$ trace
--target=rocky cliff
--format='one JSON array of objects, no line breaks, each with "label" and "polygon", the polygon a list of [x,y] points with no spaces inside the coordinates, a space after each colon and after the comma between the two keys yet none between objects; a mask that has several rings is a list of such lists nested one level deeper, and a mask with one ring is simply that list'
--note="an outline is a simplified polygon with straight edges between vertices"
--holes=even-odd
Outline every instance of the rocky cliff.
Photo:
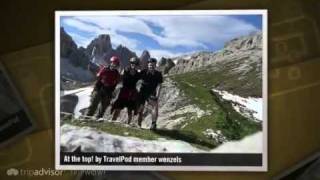
[{"label": "rocky cliff", "polygon": [[158,68],[163,74],[167,74],[171,68],[173,68],[175,65],[171,58],[165,58],[163,57],[159,60],[158,64]]},{"label": "rocky cliff", "polygon": [[131,50],[126,47],[122,45],[120,45],[115,49],[115,53],[112,55],[115,55],[119,57],[121,61],[121,67],[125,67],[127,66],[130,59],[130,58],[135,57],[137,57],[136,53],[131,51]]},{"label": "rocky cliff", "polygon": [[121,67],[123,67],[127,66],[129,59],[133,57],[137,57],[136,54],[126,47],[122,45],[117,46],[115,49],[112,46],[111,39],[109,35],[105,34],[102,34],[98,36],[98,37],[91,41],[91,43],[87,46],[86,51],[91,57],[93,63],[100,64],[104,64],[109,62],[105,60],[109,60],[112,56],[117,56],[120,58],[121,62]]},{"label": "rocky cliff", "polygon": [[226,63],[232,61],[240,61],[234,64],[242,64],[241,67],[238,67],[238,70],[247,68],[243,66],[249,66],[250,62],[254,62],[258,63],[258,66],[261,66],[262,50],[262,37],[261,32],[257,32],[248,36],[243,36],[232,40],[226,43],[223,49],[215,52],[199,52],[192,54],[188,56],[183,56],[177,57],[172,60],[176,62],[175,67],[170,70],[170,74],[178,74],[202,69],[219,62],[222,63]]},{"label": "rocky cliff", "polygon": [[146,50],[144,50],[141,55],[140,58],[140,68],[142,69],[146,69],[147,67],[147,62],[150,57],[151,57],[150,53]]},{"label": "rocky cliff", "polygon": [[60,53],[61,57],[69,57],[72,52],[77,50],[77,46],[71,37],[71,36],[68,35],[64,29],[65,28],[60,28]]},{"label": "rocky cliff", "polygon": [[76,44],[71,37],[66,32],[62,27],[60,30],[60,67],[61,77],[63,81],[60,81],[62,82],[61,87],[66,87],[70,81],[64,81],[66,79],[73,81],[85,82],[89,82],[94,80],[94,76],[87,70],[87,68],[89,61],[89,57],[86,52],[86,49],[82,47],[78,48]]},{"label": "rocky cliff", "polygon": [[99,64],[105,64],[109,62],[107,61],[106,63],[105,59],[109,59],[113,56],[118,56],[121,61],[121,67],[127,66],[130,58],[138,56],[125,46],[119,45],[113,50],[110,36],[106,34],[102,34],[93,39],[90,43],[86,48],[82,47],[77,47],[77,45],[69,34],[61,27],[60,34],[60,44],[61,78],[69,80],[67,81],[62,81],[62,87],[69,87],[68,89],[73,88],[64,82],[72,81],[77,82],[84,82],[93,81],[95,74],[99,67]]},{"label": "rocky cliff", "polygon": [[110,36],[105,34],[101,34],[90,42],[91,43],[87,46],[86,51],[91,57],[93,62],[99,64],[103,61],[104,56],[107,54],[113,53]]}]

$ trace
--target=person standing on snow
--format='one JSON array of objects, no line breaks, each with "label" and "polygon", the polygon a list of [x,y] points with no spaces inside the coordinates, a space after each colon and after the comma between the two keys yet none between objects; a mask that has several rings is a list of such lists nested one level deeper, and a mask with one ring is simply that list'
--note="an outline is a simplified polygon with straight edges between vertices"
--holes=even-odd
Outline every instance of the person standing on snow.
[{"label": "person standing on snow", "polygon": [[109,105],[112,98],[113,92],[120,79],[120,75],[118,70],[117,70],[120,64],[120,59],[116,56],[112,56],[110,59],[110,65],[102,67],[97,74],[97,79],[92,92],[91,96],[90,105],[87,112],[86,116],[93,116],[95,113],[99,104],[98,112],[96,117],[97,119],[102,118],[106,110]]},{"label": "person standing on snow", "polygon": [[137,82],[140,78],[140,74],[137,69],[137,67],[139,63],[139,59],[135,57],[134,57],[129,60],[130,65],[123,71],[122,76],[122,86],[120,90],[119,94],[112,106],[111,112],[113,113],[113,117],[112,120],[116,120],[119,115],[121,110],[126,107],[128,115],[128,119],[127,123],[130,124],[133,114],[137,114],[137,102],[136,104],[138,93],[136,87]]},{"label": "person standing on snow", "polygon": [[142,85],[138,94],[138,124],[141,128],[141,124],[143,119],[143,114],[145,103],[146,101],[150,107],[151,105],[152,111],[152,120],[151,129],[154,130],[156,129],[156,123],[158,116],[158,100],[160,93],[161,88],[161,84],[163,81],[163,77],[161,72],[156,70],[156,66],[157,60],[154,58],[150,58],[148,61],[148,68],[142,71],[141,72]]}]

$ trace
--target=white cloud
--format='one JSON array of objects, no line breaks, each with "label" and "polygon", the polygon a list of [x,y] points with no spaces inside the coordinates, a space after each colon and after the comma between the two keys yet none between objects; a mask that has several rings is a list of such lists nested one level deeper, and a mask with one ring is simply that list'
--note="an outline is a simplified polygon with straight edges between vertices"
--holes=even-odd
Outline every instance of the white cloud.
[{"label": "white cloud", "polygon": [[[138,33],[150,37],[160,44],[161,47],[167,48],[174,48],[180,46],[191,48],[204,48],[210,50],[208,46],[209,45],[214,47],[221,46],[227,41],[231,39],[257,30],[253,25],[230,16],[218,16],[214,15],[210,16],[160,16],[81,16],[65,19],[64,23],[70,26],[75,27],[82,31],[93,33],[97,35],[102,33],[111,35],[112,43],[117,44],[122,44],[135,51],[146,48],[142,43],[133,38],[129,38],[119,32]],[[152,50],[158,55],[162,54],[167,55],[172,55],[171,51],[160,50]],[[159,33],[154,33],[152,28],[147,23],[151,23],[163,30]]]},{"label": "white cloud", "polygon": [[82,46],[86,47],[91,41],[92,39],[100,34],[109,34],[111,37],[112,44],[117,45],[115,46],[122,44],[129,48],[132,50],[136,50],[139,43],[137,40],[128,38],[116,32],[116,29],[112,29],[107,27],[99,27],[98,24],[94,24],[92,21],[91,23],[82,21],[78,18],[68,18],[63,20],[63,23],[67,25],[77,29],[77,30],[85,32],[90,33],[92,34],[92,38],[87,38],[75,32],[72,33],[68,32],[74,39],[78,46]]},{"label": "white cloud", "polygon": [[[126,16],[106,16],[90,17],[86,16],[84,17],[76,17],[77,20],[88,23],[92,23],[96,25],[100,28],[103,29],[107,29],[112,32],[119,34],[118,32],[122,32],[137,33],[147,36],[148,36],[158,42],[161,46],[166,47],[186,46],[191,47],[206,47],[203,43],[195,41],[191,39],[185,38],[175,38],[168,36],[167,38],[166,35],[162,36],[155,34],[152,30],[143,19],[138,18],[140,17],[132,16],[130,17]],[[160,18],[166,17],[170,19],[172,17],[166,16],[164,16]],[[155,23],[157,22],[152,22]]]},{"label": "white cloud", "polygon": [[150,49],[148,50],[151,56],[159,60],[161,57],[170,58],[175,57],[181,55],[181,53],[175,53],[170,51],[159,49]]},{"label": "white cloud", "polygon": [[101,33],[102,31],[103,30],[95,26],[85,23],[82,22],[76,19],[72,18],[65,18],[64,20],[63,18],[63,23],[69,26],[74,27],[81,31],[84,31],[90,33]]},{"label": "white cloud", "polygon": [[153,32],[152,31],[148,25],[144,22],[134,17],[122,16],[93,16],[95,17],[89,16],[80,16],[74,18],[80,21],[97,25],[98,27],[102,29],[106,29],[110,31],[123,31],[127,32],[140,33],[150,34]]},{"label": "white cloud", "polygon": [[155,24],[163,29],[162,36],[155,36],[155,38],[161,45],[169,47],[173,47],[179,45],[202,46],[202,48],[206,44],[210,44],[214,46],[219,43],[223,43],[235,37],[247,34],[253,31],[258,31],[254,26],[250,24],[235,18],[226,16],[160,16],[140,16],[136,18]]},{"label": "white cloud", "polygon": [[79,34],[67,31],[66,31],[72,38],[79,48],[80,46],[84,47],[88,47],[87,46],[91,41],[92,39],[79,35]]},{"label": "white cloud", "polygon": [[117,46],[121,44],[129,48],[130,50],[137,51],[137,48],[139,44],[139,41],[138,41],[134,39],[130,39],[124,36],[120,35],[115,35],[111,34],[111,41],[113,45],[114,43],[116,47]]}]

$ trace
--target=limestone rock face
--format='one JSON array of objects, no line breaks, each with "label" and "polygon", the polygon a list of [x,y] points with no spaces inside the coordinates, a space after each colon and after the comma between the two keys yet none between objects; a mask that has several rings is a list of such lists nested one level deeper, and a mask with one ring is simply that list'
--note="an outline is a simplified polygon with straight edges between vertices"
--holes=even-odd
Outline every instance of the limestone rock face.
[{"label": "limestone rock face", "polygon": [[94,80],[94,76],[87,68],[90,61],[88,54],[86,53],[86,49],[82,47],[78,48],[76,44],[73,40],[71,36],[67,34],[67,33],[62,27],[60,30],[60,63],[61,69],[60,67],[61,79],[64,79],[62,80],[68,79],[68,81],[61,81],[62,83],[61,87],[65,87],[69,86],[67,82],[75,81],[82,82],[90,82]]},{"label": "limestone rock face", "polygon": [[106,34],[102,34],[93,39],[87,47],[77,47],[77,45],[69,34],[61,27],[60,34],[61,39],[60,43],[61,51],[60,55],[61,67],[61,75],[63,79],[68,79],[68,81],[86,82],[95,80],[95,75],[98,70],[100,65],[105,65],[109,63],[109,59],[113,56],[119,56],[120,60],[121,69],[122,68],[128,65],[129,59],[133,57],[137,57],[136,54],[126,47],[122,45],[117,46],[115,50],[114,48],[113,50],[110,36]]},{"label": "limestone rock face", "polygon": [[77,46],[71,37],[72,36],[70,36],[65,32],[64,28],[60,28],[60,51],[61,57],[66,57],[70,56],[71,53],[77,49]]},{"label": "limestone rock face", "polygon": [[239,61],[234,64],[238,64],[241,66],[237,68],[246,70],[248,63],[252,62],[257,64],[258,68],[261,67],[262,51],[262,36],[261,32],[256,32],[258,33],[251,34],[247,36],[243,36],[232,40],[226,43],[223,49],[215,52],[199,52],[192,54],[188,56],[180,56],[173,59],[174,62],[176,62],[175,67],[172,68],[169,73],[172,74],[178,74],[192,71],[196,71],[205,68],[210,65],[213,65],[217,63],[225,63],[233,61]]},{"label": "limestone rock face", "polygon": [[112,46],[110,36],[106,34],[101,34],[90,42],[86,49],[87,52],[90,56],[93,63],[101,64],[103,61],[106,54],[110,54],[112,51]]},{"label": "limestone rock face", "polygon": [[165,58],[163,57],[159,60],[158,65],[160,67],[158,67],[160,71],[164,74],[167,74],[171,68],[173,68],[175,65],[171,58]]},{"label": "limestone rock face", "polygon": [[123,67],[127,66],[128,62],[131,57],[137,57],[136,54],[126,47],[122,45],[117,46],[115,50],[114,48],[113,50],[110,36],[105,34],[102,34],[98,36],[98,37],[91,41],[91,43],[87,46],[86,50],[89,55],[90,53],[91,59],[91,61],[96,64],[107,64],[109,63],[109,59],[113,56],[117,56],[120,58],[121,64],[120,62],[121,67]]},{"label": "limestone rock face", "polygon": [[151,56],[149,52],[150,51],[144,50],[141,55],[140,58],[140,65],[141,69],[146,69],[147,67],[147,62],[148,60]]},{"label": "limestone rock face", "polygon": [[79,67],[85,69],[87,65],[89,62],[89,58],[86,52],[85,48],[82,47],[78,48],[76,44],[71,37],[71,36],[68,35],[62,27],[60,33],[61,33],[60,38],[60,54],[61,58],[64,58],[70,62],[68,63],[70,63],[76,67]]},{"label": "limestone rock face", "polygon": [[137,57],[136,53],[133,52],[126,47],[122,45],[120,45],[116,48],[114,56],[115,55],[119,57],[121,61],[121,65],[122,67],[126,67],[127,66],[130,59],[130,58],[135,57]]},{"label": "limestone rock face", "polygon": [[237,38],[234,39],[225,44],[225,49],[227,49],[231,51],[244,50],[248,50],[261,49],[262,47],[262,36],[261,32],[257,32],[257,33],[249,35],[250,36],[244,36]]},{"label": "limestone rock face", "polygon": [[93,40],[91,42],[87,47],[87,51],[90,52],[92,52],[95,46],[95,50],[94,55],[101,55],[106,52],[110,50],[112,48],[110,36],[106,34],[101,34]]}]

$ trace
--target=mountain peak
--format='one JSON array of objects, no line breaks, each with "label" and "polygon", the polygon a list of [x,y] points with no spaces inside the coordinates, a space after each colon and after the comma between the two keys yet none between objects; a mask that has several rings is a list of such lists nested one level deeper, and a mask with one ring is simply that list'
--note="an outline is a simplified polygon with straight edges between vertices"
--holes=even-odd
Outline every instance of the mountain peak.
[{"label": "mountain peak", "polygon": [[129,49],[127,47],[121,44],[119,44],[116,48],[116,50]]},{"label": "mountain peak", "polygon": [[98,34],[98,39],[109,39],[110,41],[110,36],[107,34],[100,34],[99,36]]},{"label": "mountain peak", "polygon": [[130,49],[125,46],[124,47],[121,43],[120,46],[119,44],[115,50],[115,54],[113,55],[117,55],[120,58],[122,66],[124,67],[128,65],[129,59],[133,57],[137,57],[136,54],[137,53],[132,52]]},{"label": "mountain peak", "polygon": [[88,45],[86,49],[87,53],[93,57],[97,58],[98,57],[100,58],[104,56],[104,54],[112,49],[111,40],[109,35],[107,34],[100,34],[100,35],[91,41],[89,45]]},{"label": "mountain peak", "polygon": [[60,51],[61,57],[66,57],[70,56],[71,53],[77,49],[77,45],[76,44],[73,40],[71,36],[67,34],[67,33],[62,26],[60,29],[60,49],[61,49]]},{"label": "mountain peak", "polygon": [[147,67],[147,62],[148,60],[151,56],[149,52],[150,51],[144,50],[141,55],[140,58],[140,66],[142,69],[146,69]]},{"label": "mountain peak", "polygon": [[[251,63],[256,64],[258,68],[261,66],[262,50],[262,32],[256,32],[248,35],[235,38],[226,43],[225,44],[224,48],[215,52],[198,52],[191,54],[187,56],[180,56],[173,59],[174,62],[176,62],[176,66],[170,70],[170,74],[178,74],[192,71],[196,71],[204,68],[209,65],[213,65],[219,62],[227,63],[232,62],[239,61],[238,63],[242,64],[244,66]],[[248,68],[244,67],[241,70],[245,71]]]},{"label": "mountain peak", "polygon": [[253,32],[246,36],[242,36],[237,38],[235,38],[226,43],[225,44],[224,48],[230,50],[234,51],[235,50],[243,50],[256,49],[254,48],[261,49],[262,47],[262,32],[260,31],[256,31],[258,32]]}]

